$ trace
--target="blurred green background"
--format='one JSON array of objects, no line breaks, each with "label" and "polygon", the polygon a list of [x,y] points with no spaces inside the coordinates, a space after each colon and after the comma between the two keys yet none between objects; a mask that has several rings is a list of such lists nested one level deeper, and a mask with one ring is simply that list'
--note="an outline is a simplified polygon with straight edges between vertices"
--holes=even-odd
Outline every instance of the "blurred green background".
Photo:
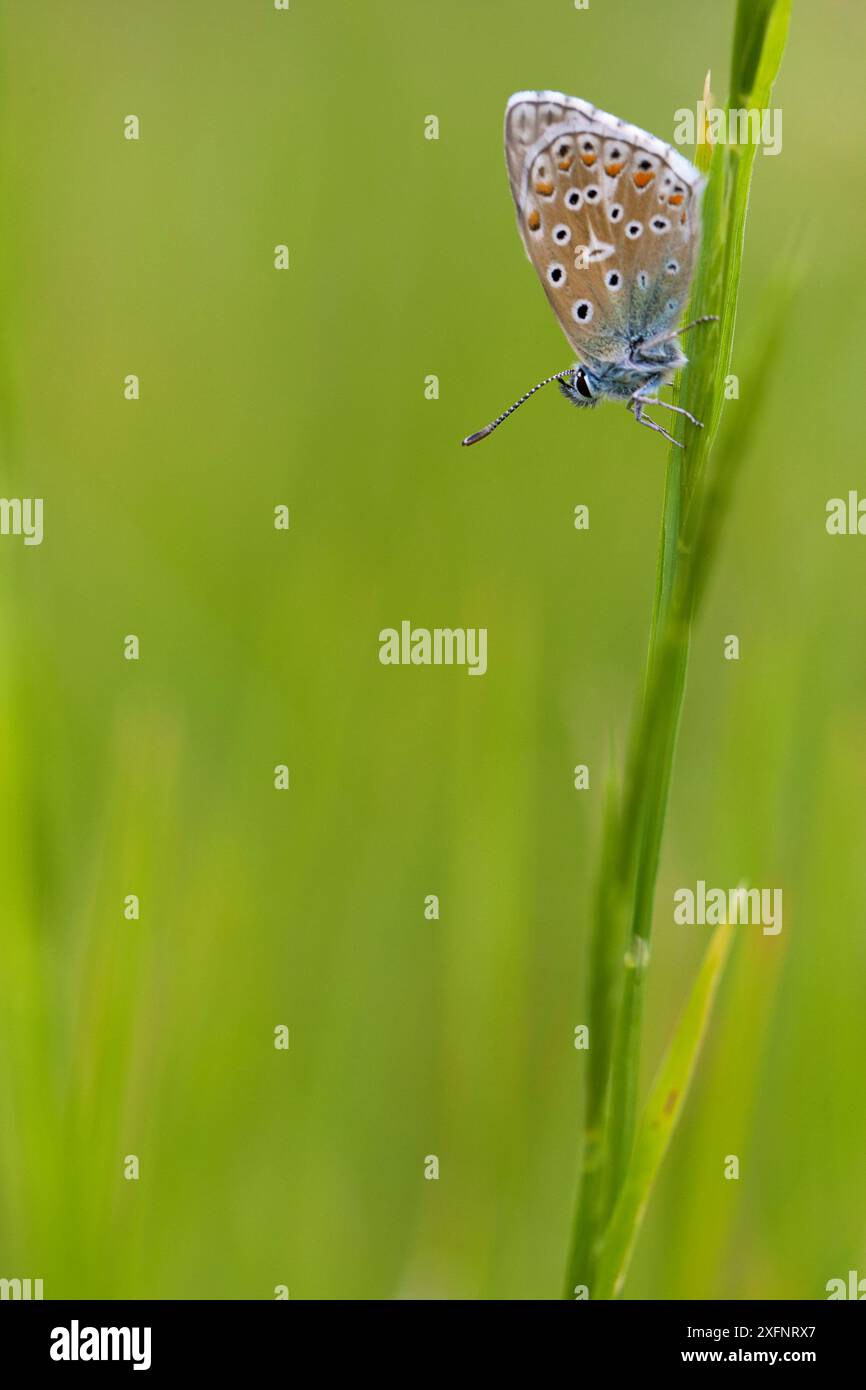
[{"label": "blurred green background", "polygon": [[[695,105],[708,67],[724,99],[734,12],[727,3],[518,0],[293,0],[286,14],[266,0],[4,1],[0,71],[3,495],[45,498],[45,543],[0,537],[0,1277],[43,1277],[46,1297],[270,1298],[285,1283],[294,1298],[550,1298],[560,1293],[573,1202],[584,1058],[571,1044],[585,1013],[586,941],[607,767],[621,752],[645,657],[666,452],[616,407],[581,416],[547,391],[477,451],[458,441],[571,357],[518,240],[500,145],[504,101],[520,87],[560,87],[670,139],[676,108]],[[824,1298],[827,1279],[866,1269],[864,1042],[866,763],[865,539],[827,536],[825,502],[865,483],[861,413],[865,273],[859,181],[866,165],[861,75],[866,12],[851,0],[797,5],[776,99],[784,114],[782,155],[757,158],[734,369],[747,360],[767,278],[794,259],[808,266],[695,641],[658,893],[645,1048],[648,1080],[690,986],[708,932],[673,926],[672,891],[697,880],[784,888],[782,936],[742,928],[697,1076],[638,1245],[627,1298]],[[488,627],[489,672],[381,667],[377,633],[407,617],[417,625]],[[725,634],[740,635],[740,663],[721,659]],[[290,765],[290,791],[273,790],[273,766]],[[123,660],[125,634],[140,636],[141,661]],[[277,503],[291,506],[290,532],[272,528]],[[123,919],[126,894],[140,894],[141,921]],[[577,762],[591,766],[589,791],[571,786]],[[140,374],[141,400],[123,399],[126,374]],[[288,1054],[272,1047],[277,1023],[292,1030]],[[424,920],[424,896],[440,895],[440,921]],[[589,504],[590,531],[573,530],[576,504]],[[729,1153],[741,1156],[740,1182],[722,1178]],[[275,244],[290,246],[290,270],[273,269]],[[142,121],[138,143],[122,138],[129,113]],[[122,1177],[128,1153],[140,1158],[139,1182]],[[429,1153],[440,1158],[440,1181],[422,1176]],[[423,139],[428,114],[440,118],[440,140]]]}]

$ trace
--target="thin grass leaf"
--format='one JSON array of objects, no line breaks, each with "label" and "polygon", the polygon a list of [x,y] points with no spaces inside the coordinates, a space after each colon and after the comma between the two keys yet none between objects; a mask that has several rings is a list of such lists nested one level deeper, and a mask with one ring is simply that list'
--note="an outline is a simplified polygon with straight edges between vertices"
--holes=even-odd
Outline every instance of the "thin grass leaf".
[{"label": "thin grass leaf", "polygon": [[600,874],[597,881],[596,902],[590,948],[590,973],[591,987],[588,1004],[590,1047],[588,1051],[583,1142],[578,1202],[574,1220],[574,1235],[566,1280],[568,1291],[578,1284],[586,1284],[592,1277],[592,1254],[600,1197],[603,1131],[609,1071],[614,1042],[619,996],[621,932],[610,929],[611,924],[624,917],[628,903],[623,896],[617,902],[618,888],[614,860],[618,847],[620,809],[617,783],[612,773],[608,776]]},{"label": "thin grass leaf", "polygon": [[[607,966],[617,953],[622,964],[619,986],[607,974],[598,980],[607,1001],[619,994],[619,1007],[605,1096],[603,1137],[598,1136],[599,1087],[594,1073],[588,1091],[584,1130],[584,1175],[568,1265],[566,1296],[572,1297],[575,1282],[593,1287],[599,1238],[616,1206],[631,1157],[636,1119],[643,1001],[657,874],[686,679],[697,580],[704,585],[710,569],[698,561],[684,518],[706,517],[708,461],[722,415],[733,344],[746,216],[755,149],[700,144],[696,158],[709,175],[704,202],[702,247],[688,318],[714,313],[721,319],[696,343],[689,343],[690,361],[679,385],[679,398],[706,426],[695,431],[679,417],[676,433],[684,448],[672,447],[668,466],[658,568],[644,692],[631,735],[621,813],[607,825],[593,936],[593,972],[599,959]],[[790,0],[739,0],[737,25],[731,103],[748,87],[752,104],[767,105],[784,48],[790,13]],[[743,442],[754,417],[745,419]]]},{"label": "thin grass leaf", "polygon": [[[647,683],[638,741],[635,832],[637,844],[633,911],[616,1045],[612,1062],[606,1135],[604,1214],[612,1209],[629,1161],[636,1117],[643,1001],[656,881],[687,673],[694,591],[694,574],[680,529],[688,495],[701,484],[725,400],[725,384],[731,359],[749,190],[756,146],[744,150],[718,147],[711,154],[708,204],[710,213],[690,317],[710,311],[704,299],[724,263],[719,342],[715,353],[704,340],[683,383],[683,395],[694,414],[703,400],[709,427],[691,438],[686,469],[682,451],[672,445],[663,531],[659,610],[649,651]],[[788,25],[772,22],[777,12],[787,17],[790,0],[776,0],[775,7],[765,9],[765,40],[773,39],[775,66],[761,54],[757,64],[760,86],[753,98],[768,101]],[[671,544],[670,529],[677,524],[677,546]],[[680,496],[669,501],[678,487]]]},{"label": "thin grass leaf", "polygon": [[628,1171],[601,1246],[594,1296],[601,1299],[617,1298],[621,1293],[633,1248],[642,1223],[654,1182],[682,1110],[708,1024],[714,999],[733,937],[733,927],[723,924],[715,930],[690,997],[651,1090],[638,1133]]},{"label": "thin grass leaf", "polygon": [[[742,23],[748,44],[748,55],[738,64],[736,45],[732,71],[732,88],[727,111],[745,107],[762,111],[769,106],[785,47],[790,20],[791,0],[740,0],[738,8],[738,34]],[[730,368],[746,222],[753,167],[758,145],[751,140],[743,146],[727,146],[727,233],[725,239],[725,291],[722,303],[717,376],[724,380]],[[715,437],[724,402],[724,393],[716,393],[712,416],[707,419],[709,446]]]},{"label": "thin grass leaf", "polygon": [[757,104],[761,99],[768,100],[769,92],[780,65],[787,38],[792,0],[741,0],[738,6],[733,47],[730,80],[731,105],[736,106]]}]

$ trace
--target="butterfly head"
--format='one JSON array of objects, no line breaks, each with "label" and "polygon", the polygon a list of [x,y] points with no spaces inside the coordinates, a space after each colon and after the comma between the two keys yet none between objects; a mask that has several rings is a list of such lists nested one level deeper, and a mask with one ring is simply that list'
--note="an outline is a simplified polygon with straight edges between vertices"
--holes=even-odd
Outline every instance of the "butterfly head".
[{"label": "butterfly head", "polygon": [[561,391],[571,403],[582,408],[596,406],[602,395],[601,382],[592,370],[581,364],[577,365],[557,380]]}]

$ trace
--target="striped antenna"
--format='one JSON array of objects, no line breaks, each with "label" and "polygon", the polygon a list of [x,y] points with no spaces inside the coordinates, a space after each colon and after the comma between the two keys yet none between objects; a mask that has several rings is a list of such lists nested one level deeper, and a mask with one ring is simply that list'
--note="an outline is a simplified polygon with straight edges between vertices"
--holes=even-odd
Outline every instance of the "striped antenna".
[{"label": "striped antenna", "polygon": [[474,444],[487,437],[519,407],[540,389],[555,380],[562,381],[573,372],[570,368],[552,375],[538,383],[489,424],[479,431],[470,435],[462,440],[462,446],[468,446]]}]

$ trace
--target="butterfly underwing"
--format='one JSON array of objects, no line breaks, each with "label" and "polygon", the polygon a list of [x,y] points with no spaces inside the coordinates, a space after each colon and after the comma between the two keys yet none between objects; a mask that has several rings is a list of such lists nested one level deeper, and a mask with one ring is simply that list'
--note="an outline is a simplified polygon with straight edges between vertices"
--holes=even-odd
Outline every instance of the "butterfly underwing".
[{"label": "butterfly underwing", "polygon": [[520,236],[563,330],[579,360],[574,367],[546,379],[466,444],[485,436],[540,387],[555,379],[571,403],[587,407],[606,397],[626,401],[640,423],[672,438],[643,412],[647,403],[671,406],[654,395],[686,360],[677,342],[676,324],[685,308],[700,241],[700,201],[705,179],[684,156],[652,135],[577,98],[550,91],[524,92],[511,96],[505,113],[505,156]]}]

